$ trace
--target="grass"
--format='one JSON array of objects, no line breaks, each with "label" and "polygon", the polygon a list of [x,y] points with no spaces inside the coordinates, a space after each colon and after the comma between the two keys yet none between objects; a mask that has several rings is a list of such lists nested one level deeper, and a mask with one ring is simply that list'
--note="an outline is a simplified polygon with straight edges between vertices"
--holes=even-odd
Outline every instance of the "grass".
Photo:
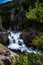
[{"label": "grass", "polygon": [[41,36],[39,38],[39,36],[32,40],[32,43],[43,49],[43,35]]},{"label": "grass", "polygon": [[32,53],[31,54],[26,52],[25,55],[21,55],[13,57],[12,60],[12,65],[43,65],[43,55],[36,54]]}]

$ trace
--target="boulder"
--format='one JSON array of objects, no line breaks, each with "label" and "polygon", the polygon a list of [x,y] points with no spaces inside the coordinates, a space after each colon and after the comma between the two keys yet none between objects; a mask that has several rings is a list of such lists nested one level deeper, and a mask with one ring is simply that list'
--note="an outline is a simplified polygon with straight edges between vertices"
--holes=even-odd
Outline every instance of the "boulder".
[{"label": "boulder", "polygon": [[7,48],[7,47],[0,43],[0,65],[12,65],[12,57],[18,55]]},{"label": "boulder", "polygon": [[[11,56],[6,55],[6,56],[3,54],[0,54],[0,65],[9,65],[7,64],[11,65],[11,57],[10,59]],[[3,53],[3,51],[1,52]],[[6,53],[5,51],[4,53]]]},{"label": "boulder", "polygon": [[7,44],[9,32],[5,31],[0,31],[0,42],[4,43],[5,45],[8,44],[8,42]]},{"label": "boulder", "polygon": [[29,31],[24,30],[20,36],[20,38],[22,38],[23,39],[25,44],[29,46],[34,46],[36,45],[32,44],[32,40],[37,36],[39,35],[39,31],[35,30],[27,30]]},{"label": "boulder", "polygon": [[6,57],[3,61],[5,65],[9,65],[7,64],[11,65],[11,59],[8,57]]}]

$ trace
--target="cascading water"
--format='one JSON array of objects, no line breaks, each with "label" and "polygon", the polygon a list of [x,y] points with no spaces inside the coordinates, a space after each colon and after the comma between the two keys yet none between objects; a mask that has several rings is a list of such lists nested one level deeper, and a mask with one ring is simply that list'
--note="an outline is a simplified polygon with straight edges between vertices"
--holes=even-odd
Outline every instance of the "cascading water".
[{"label": "cascading water", "polygon": [[8,35],[9,41],[8,49],[9,48],[13,50],[20,50],[22,52],[26,51],[30,53],[39,53],[39,55],[41,51],[37,49],[35,49],[35,50],[31,47],[28,48],[24,43],[23,39],[20,38],[20,34],[23,32],[10,32],[10,33],[9,37]]}]

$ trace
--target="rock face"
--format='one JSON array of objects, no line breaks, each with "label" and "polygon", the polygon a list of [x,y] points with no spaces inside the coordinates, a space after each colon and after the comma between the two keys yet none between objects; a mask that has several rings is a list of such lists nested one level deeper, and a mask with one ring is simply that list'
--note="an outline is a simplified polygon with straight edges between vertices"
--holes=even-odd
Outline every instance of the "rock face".
[{"label": "rock face", "polygon": [[7,64],[11,65],[11,61],[9,57],[6,57],[2,55],[0,55],[1,57],[0,61],[0,65],[9,65]]},{"label": "rock face", "polygon": [[21,22],[19,23],[18,24],[13,26],[12,24],[11,29],[11,30],[18,31],[18,30],[21,31],[23,30],[22,23]]},{"label": "rock face", "polygon": [[8,38],[9,32],[5,31],[0,31],[0,42],[5,43],[6,45]]},{"label": "rock face", "polygon": [[35,30],[29,30],[27,31],[23,31],[20,37],[23,38],[23,39],[26,45],[27,44],[29,46],[34,46],[36,45],[32,44],[32,40],[39,34],[39,31]]},{"label": "rock face", "polygon": [[11,61],[10,57],[11,55],[9,50],[4,46],[0,43],[0,65],[8,65],[9,62],[9,65],[11,65]]}]

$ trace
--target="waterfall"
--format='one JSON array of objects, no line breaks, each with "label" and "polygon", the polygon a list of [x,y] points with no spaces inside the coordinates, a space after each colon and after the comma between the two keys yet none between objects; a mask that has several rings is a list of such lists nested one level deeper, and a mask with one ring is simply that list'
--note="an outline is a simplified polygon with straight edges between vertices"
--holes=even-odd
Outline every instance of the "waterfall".
[{"label": "waterfall", "polygon": [[33,47],[27,47],[24,42],[24,40],[20,38],[20,34],[23,32],[12,32],[11,30],[9,37],[8,35],[9,41],[8,49],[9,48],[13,50],[20,50],[22,52],[26,51],[30,53],[39,53],[39,55],[41,51],[37,49],[34,50]]}]

